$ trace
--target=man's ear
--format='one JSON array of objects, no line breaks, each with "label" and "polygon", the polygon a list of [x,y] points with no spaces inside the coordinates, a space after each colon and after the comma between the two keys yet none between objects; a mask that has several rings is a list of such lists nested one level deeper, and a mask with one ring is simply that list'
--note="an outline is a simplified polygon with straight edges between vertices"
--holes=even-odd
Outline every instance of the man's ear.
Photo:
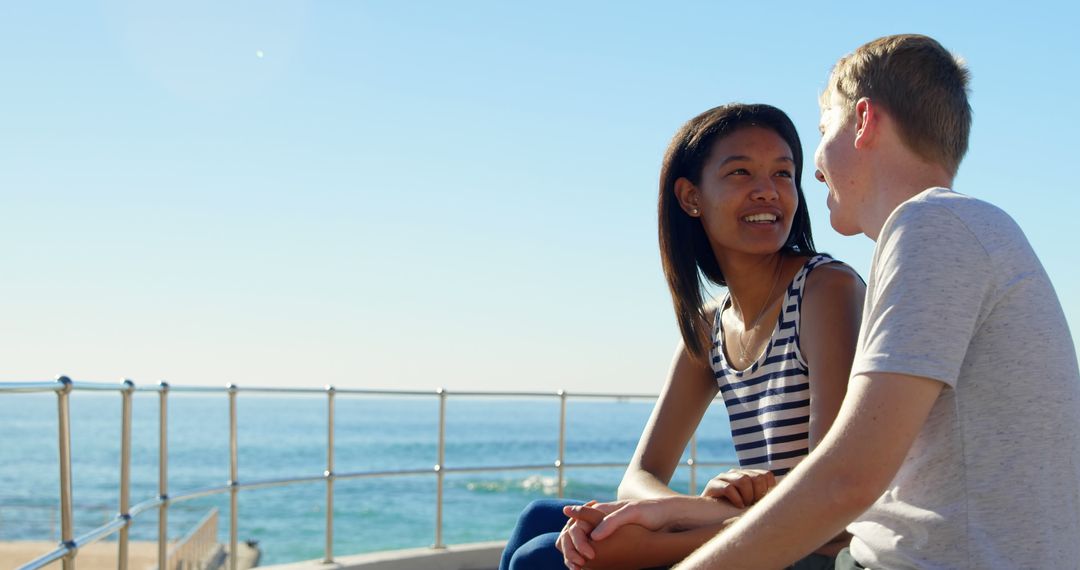
[{"label": "man's ear", "polygon": [[700,193],[697,187],[685,177],[679,177],[674,184],[674,191],[681,207],[686,213],[692,217],[700,217]]},{"label": "man's ear", "polygon": [[858,100],[855,105],[856,134],[855,135],[855,148],[867,148],[874,143],[880,131],[882,118],[879,106],[873,101],[867,97],[863,97]]}]

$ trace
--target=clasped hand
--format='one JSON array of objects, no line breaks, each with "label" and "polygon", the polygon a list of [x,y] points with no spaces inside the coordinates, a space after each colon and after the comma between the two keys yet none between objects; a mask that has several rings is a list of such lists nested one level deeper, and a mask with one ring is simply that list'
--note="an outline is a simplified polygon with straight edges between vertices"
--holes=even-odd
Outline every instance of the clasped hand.
[{"label": "clasped hand", "polygon": [[[556,542],[556,546],[563,554],[565,565],[571,570],[580,570],[596,557],[595,542],[602,541],[627,525],[635,525],[651,532],[678,532],[716,523],[732,515],[734,509],[744,509],[756,503],[776,485],[775,476],[770,471],[751,469],[734,469],[714,477],[706,486],[700,497],[678,496],[608,502],[591,501],[582,506],[567,506],[563,511],[569,518]],[[717,509],[718,503],[725,503],[729,506],[720,515]]]}]

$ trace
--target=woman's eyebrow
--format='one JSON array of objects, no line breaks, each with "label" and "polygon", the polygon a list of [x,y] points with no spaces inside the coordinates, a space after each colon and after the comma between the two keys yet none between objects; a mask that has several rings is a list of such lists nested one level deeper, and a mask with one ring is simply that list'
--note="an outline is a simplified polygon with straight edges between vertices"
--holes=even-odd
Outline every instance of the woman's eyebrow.
[{"label": "woman's eyebrow", "polygon": [[[731,162],[740,161],[748,161],[752,160],[751,157],[743,155],[732,155],[727,157],[721,162],[720,166],[723,166]],[[774,160],[788,162],[794,164],[793,158],[787,155],[781,155]]]}]

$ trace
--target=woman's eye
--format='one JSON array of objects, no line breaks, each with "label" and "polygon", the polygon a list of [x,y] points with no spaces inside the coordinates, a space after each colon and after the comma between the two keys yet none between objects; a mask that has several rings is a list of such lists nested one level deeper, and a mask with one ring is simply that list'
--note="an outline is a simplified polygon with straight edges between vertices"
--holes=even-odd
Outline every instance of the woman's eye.
[{"label": "woman's eye", "polygon": [[734,170],[729,173],[729,175],[748,175],[749,173],[748,169],[743,168],[739,168]]},{"label": "woman's eye", "polygon": [[790,171],[786,170],[782,170],[777,172],[777,175],[783,177],[792,178],[794,174]]}]

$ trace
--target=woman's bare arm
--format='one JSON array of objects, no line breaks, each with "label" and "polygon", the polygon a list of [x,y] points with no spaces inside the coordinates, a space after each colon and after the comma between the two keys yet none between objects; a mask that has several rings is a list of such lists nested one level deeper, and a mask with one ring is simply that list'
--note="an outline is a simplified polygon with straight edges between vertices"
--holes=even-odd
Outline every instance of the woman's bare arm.
[{"label": "woman's bare arm", "polygon": [[656,404],[618,490],[618,498],[623,499],[649,498],[678,495],[668,485],[684,449],[718,391],[710,364],[693,359],[681,342],[672,364],[666,384]]},{"label": "woman's bare arm", "polygon": [[[694,359],[681,342],[673,360],[665,387],[657,401],[618,489],[619,499],[671,497],[683,495],[671,489],[668,485],[684,449],[718,391],[709,362]],[[561,534],[556,544],[568,563],[583,562],[595,554],[593,545],[587,534],[593,529],[590,525],[572,521]]]}]

